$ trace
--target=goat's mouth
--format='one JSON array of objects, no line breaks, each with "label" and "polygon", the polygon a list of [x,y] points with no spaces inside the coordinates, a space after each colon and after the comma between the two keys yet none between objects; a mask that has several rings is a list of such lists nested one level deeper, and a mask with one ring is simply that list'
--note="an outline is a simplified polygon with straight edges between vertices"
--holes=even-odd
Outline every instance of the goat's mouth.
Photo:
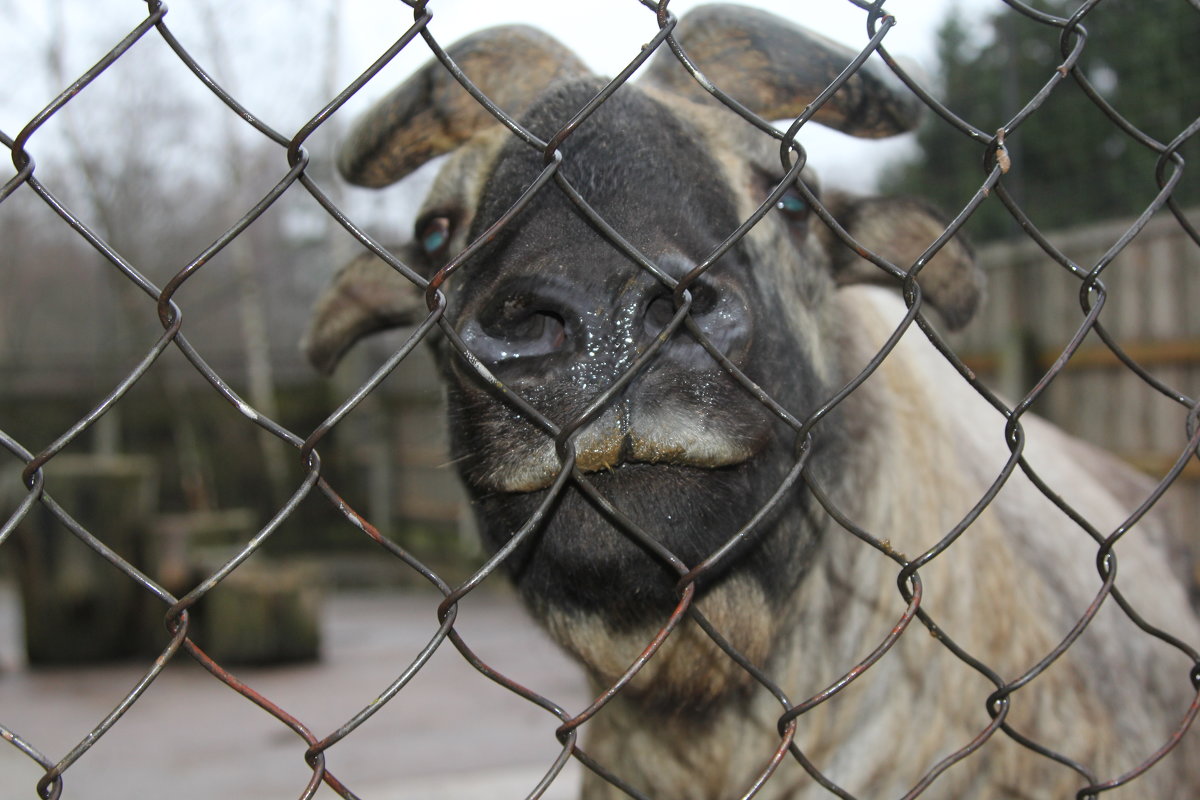
[{"label": "goat's mouth", "polygon": [[[677,429],[668,436],[650,436],[634,431],[597,435],[586,431],[576,440],[575,467],[584,474],[615,475],[633,468],[652,466],[713,470],[732,468],[752,460],[767,445],[767,437],[736,438],[726,435],[696,435]],[[512,457],[476,476],[476,485],[489,491],[504,493],[531,493],[549,488],[561,474],[564,464],[550,441],[534,450],[510,453]]]},{"label": "goat's mouth", "polygon": [[788,471],[786,440],[766,435],[737,437],[726,429],[682,447],[660,438],[640,442],[634,435],[589,439],[585,429],[576,441],[576,458],[571,467],[582,473],[581,481],[569,480],[559,493],[550,489],[565,467],[549,443],[543,459],[526,457],[486,474],[490,489],[479,482],[469,484],[475,515],[486,548],[496,554],[522,531],[527,533],[505,559],[505,570],[538,613],[550,610],[599,618],[626,629],[660,624],[678,603],[678,565],[701,565],[736,536],[738,542],[721,560],[721,565],[706,572],[700,590],[705,591],[735,568],[749,575],[770,575],[773,570],[790,574],[799,570],[794,561],[779,558],[791,546],[759,547],[763,536],[772,536],[781,515],[805,497],[797,491],[782,502],[770,504],[771,496]]}]

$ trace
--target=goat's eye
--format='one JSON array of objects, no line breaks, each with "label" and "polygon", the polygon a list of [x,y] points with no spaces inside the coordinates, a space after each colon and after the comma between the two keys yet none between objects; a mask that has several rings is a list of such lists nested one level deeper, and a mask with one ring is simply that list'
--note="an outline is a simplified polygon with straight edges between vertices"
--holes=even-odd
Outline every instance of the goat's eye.
[{"label": "goat's eye", "polygon": [[434,216],[423,222],[418,228],[418,243],[427,256],[434,257],[444,255],[449,245],[451,233],[451,220],[445,216]]},{"label": "goat's eye", "polygon": [[776,203],[776,208],[787,218],[794,221],[802,221],[807,218],[809,211],[809,203],[796,187],[789,187]]}]

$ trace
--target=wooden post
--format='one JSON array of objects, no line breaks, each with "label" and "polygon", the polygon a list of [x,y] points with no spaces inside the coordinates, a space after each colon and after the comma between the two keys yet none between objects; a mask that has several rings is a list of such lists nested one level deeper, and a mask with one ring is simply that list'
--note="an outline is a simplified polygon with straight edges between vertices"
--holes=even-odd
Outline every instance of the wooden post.
[{"label": "wooden post", "polygon": [[[82,542],[43,506],[37,507],[13,534],[24,615],[26,653],[30,664],[66,664],[117,659],[132,655],[139,645],[138,624],[150,595],[139,585]],[[74,519],[130,563],[142,567],[146,531],[156,498],[156,471],[152,459],[133,456],[91,456],[59,455],[45,466],[46,490]]]}]

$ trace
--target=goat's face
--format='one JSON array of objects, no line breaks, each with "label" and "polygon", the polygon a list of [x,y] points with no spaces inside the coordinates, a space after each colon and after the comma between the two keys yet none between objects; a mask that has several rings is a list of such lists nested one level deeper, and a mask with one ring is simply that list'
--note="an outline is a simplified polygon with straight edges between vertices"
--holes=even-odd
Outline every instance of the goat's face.
[{"label": "goat's face", "polygon": [[[663,274],[656,277],[611,243],[555,185],[548,186],[479,255],[479,268],[455,293],[447,313],[465,344],[489,372],[562,430],[588,420],[569,440],[579,469],[598,493],[690,567],[709,556],[765,503],[793,460],[793,436],[680,324],[644,365],[592,415],[587,410],[649,351],[677,314],[669,282],[683,279],[748,215],[747,200],[765,197],[779,176],[753,173],[746,161],[735,162],[736,177],[711,153],[711,140],[675,110],[632,87],[607,101],[564,145],[561,175],[592,209]],[[777,214],[728,252],[689,287],[691,320],[711,346],[788,408],[804,415],[828,384],[814,358],[797,358],[796,337],[784,334],[787,314],[770,268],[757,275],[754,268],[807,250],[818,263],[820,249],[809,245],[805,221]],[[651,615],[658,619],[674,605],[677,574],[626,535],[574,486],[568,486],[548,525],[514,561],[522,585],[534,588],[538,601],[626,620]],[[477,498],[485,535],[498,547],[532,514],[563,467],[552,435],[499,400],[465,360],[446,358],[454,455]],[[467,238],[473,239],[511,207],[542,170],[542,156],[516,140],[497,153]],[[522,119],[528,129],[546,140],[599,90],[600,83],[587,79],[557,88],[539,101]],[[751,571],[774,586],[793,572],[805,540],[796,536]],[[809,298],[796,304],[807,309],[833,285],[819,265],[804,270]]]},{"label": "goat's face", "polygon": [[[596,630],[641,643],[678,602],[678,578],[735,541],[699,584],[704,592],[739,592],[719,624],[752,659],[765,659],[772,632],[762,624],[793,591],[821,534],[805,491],[789,487],[801,457],[830,476],[849,469],[835,414],[804,438],[794,427],[830,399],[848,377],[838,359],[841,320],[830,297],[843,282],[887,277],[840,243],[810,208],[816,181],[781,158],[779,142],[699,94],[673,54],[664,52],[641,83],[623,86],[563,140],[558,174],[522,205],[521,198],[546,167],[543,152],[497,126],[488,129],[464,91],[452,102],[439,96],[455,89],[436,63],[378,107],[353,136],[342,166],[352,179],[375,185],[395,180],[427,157],[403,155],[442,135],[458,146],[441,171],[402,258],[430,276],[473,242],[481,242],[446,282],[448,342],[438,344],[448,399],[453,456],[474,501],[481,530],[492,549],[503,547],[550,500],[545,518],[506,561],[527,600],[586,662],[609,678],[631,655],[600,656]],[[853,57],[769,16],[726,6],[689,15],[676,34],[707,75],[736,77],[755,98],[754,111],[774,119],[794,115]],[[550,141],[604,85],[551,43],[522,28],[480,34],[452,54],[470,75],[473,63],[533,136]],[[380,261],[352,264],[323,301],[309,343],[314,359],[327,365],[354,339],[371,329],[421,318],[416,289]],[[941,228],[922,208],[908,201],[856,200],[833,195],[822,202],[863,244],[907,270]],[[910,124],[911,109],[878,78],[864,72],[847,91],[857,97],[829,104],[817,119],[866,136],[894,133]],[[963,321],[975,303],[979,284],[963,251],[956,250],[929,264],[924,295],[954,323]],[[753,39],[807,63],[832,62],[799,80],[797,65],[756,65],[757,52],[723,50],[707,40],[713,33]],[[413,122],[421,112],[443,119],[454,112],[480,120],[455,134],[444,121]],[[505,58],[541,67],[487,76],[487,66]],[[768,213],[728,248],[722,242],[763,206]],[[539,83],[512,90],[504,81]],[[491,226],[518,208],[498,231]]]}]

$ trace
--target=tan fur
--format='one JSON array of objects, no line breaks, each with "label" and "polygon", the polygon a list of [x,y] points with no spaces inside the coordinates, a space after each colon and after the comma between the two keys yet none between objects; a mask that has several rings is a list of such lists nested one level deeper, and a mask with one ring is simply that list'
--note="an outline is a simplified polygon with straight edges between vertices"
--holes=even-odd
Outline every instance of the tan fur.
[{"label": "tan fur", "polygon": [[[648,703],[669,713],[703,710],[712,704],[747,686],[752,680],[750,674],[728,657],[692,619],[684,618],[662,647],[634,677],[628,691],[637,696],[640,703]],[[553,636],[587,667],[594,688],[599,692],[614,684],[632,665],[653,638],[641,630],[624,633],[615,632],[599,619],[564,615],[550,607],[540,612]],[[775,620],[765,616],[754,618],[747,625],[743,610],[748,605],[764,607],[767,601],[758,585],[743,579],[734,579],[708,593],[695,605],[735,649],[757,666],[766,663],[776,642],[782,634]]]},{"label": "tan fur", "polygon": [[[950,532],[983,496],[1008,459],[1003,416],[979,397],[914,327],[868,381],[848,397],[829,423],[841,425],[844,465],[834,470],[811,465],[837,508],[903,558],[915,559]],[[693,621],[685,618],[639,674],[583,728],[586,751],[644,795],[661,800],[744,796],[779,747],[780,702],[710,641]],[[1016,680],[1061,642],[1100,590],[1095,542],[1018,471],[952,546],[920,569],[924,609],[950,638],[1006,681]],[[941,761],[979,736],[992,720],[984,703],[996,686],[913,620],[891,650],[849,686],[796,720],[796,743],[818,769],[859,798],[901,797]],[[829,688],[880,645],[905,613],[894,560],[822,517],[825,528],[794,597],[767,598],[757,582],[735,574],[697,602],[716,629],[783,690],[793,706]],[[1186,656],[1138,630],[1109,597],[1088,629],[1055,664],[1013,694],[1006,720],[1016,731],[1089,766],[1101,781],[1121,775],[1169,739],[1193,699]],[[814,216],[797,226],[770,212],[744,239],[754,280],[788,301],[772,324],[823,385],[838,387],[852,379],[877,352],[907,310],[895,292],[859,282],[897,282],[847,248]],[[717,106],[664,54],[638,87],[685,119],[706,144],[746,219],[784,173],[778,143]],[[1037,473],[1107,536],[1150,490],[1127,468],[1032,416],[1025,416],[1026,456]],[[1085,782],[1078,774],[997,732],[921,794],[927,798],[1071,798]],[[1144,520],[1118,544],[1118,586],[1149,621],[1196,645],[1200,630],[1153,519]],[[435,182],[422,214],[459,214],[449,253],[461,251],[491,165],[511,134],[474,111],[470,130],[453,129],[446,148],[458,144]],[[920,204],[829,195],[828,208],[867,247],[906,270],[941,231]],[[597,616],[563,612],[534,598],[534,612],[589,671],[598,694],[616,681],[647,646],[658,628],[615,630]],[[920,273],[923,296],[953,324],[966,322],[983,289],[968,250],[953,242]],[[506,419],[507,462],[486,466],[508,477],[492,489],[538,488],[557,473],[559,464],[530,423]],[[1149,774],[1104,798],[1200,797],[1200,762],[1194,733]],[[713,75],[749,70],[747,95],[763,114],[792,101],[745,47],[706,46],[695,41]],[[704,452],[709,444],[726,454],[735,448],[715,436],[686,435],[660,422],[631,448],[647,459],[706,466],[727,463]],[[795,800],[831,797],[788,755],[756,797]],[[405,120],[377,111],[349,149],[356,164],[384,138],[406,143]],[[320,352],[340,353],[362,319],[317,318],[310,344]],[[601,418],[579,437],[584,470],[612,466]],[[375,167],[391,180],[419,162],[401,147]],[[588,773],[582,794],[588,800],[626,797],[622,791]],[[755,14],[755,28],[738,28],[737,41],[775,37],[775,25]],[[419,152],[431,132],[446,133],[419,109],[412,137]],[[869,110],[851,102],[831,117],[856,115],[866,134],[879,130]],[[374,313],[408,307],[401,294],[353,307]],[[695,17],[739,25],[744,12],[726,7]],[[810,520],[783,519],[783,532],[799,533]],[[894,105],[902,100],[883,90],[871,103]],[[449,109],[463,101],[454,87]],[[479,64],[502,62],[480,53]],[[341,285],[341,299],[358,295]]]},{"label": "tan fur", "polygon": [[[982,494],[1007,458],[1002,417],[972,392],[915,331],[849,403],[871,421],[862,455],[873,467],[835,493],[838,504],[860,525],[912,558],[942,538]],[[922,606],[954,640],[1009,681],[1018,677],[1063,638],[1099,589],[1094,542],[1017,473],[995,501],[952,547],[920,571],[925,593]],[[858,797],[898,797],[935,764],[982,732],[989,722],[984,701],[994,688],[914,621],[893,649],[846,690],[799,719],[797,742],[821,771]],[[1129,770],[1167,740],[1192,698],[1186,657],[1134,629],[1110,598],[1085,634],[1056,665],[1016,693],[1007,719],[1017,731],[1088,765],[1104,780]],[[906,608],[896,588],[897,564],[848,534],[832,530],[785,618],[763,623],[780,630],[766,669],[796,703],[827,688],[881,642]],[[592,723],[586,747],[653,798],[736,797],[748,788],[777,745],[776,722],[783,709],[765,690],[756,690],[746,703],[733,703],[699,729],[686,719],[643,731],[637,702],[616,702]],[[1107,457],[1033,417],[1024,418],[1033,467],[1107,534],[1133,509],[1116,500],[1114,489],[1137,497],[1145,483]],[[949,770],[921,797],[1070,798],[1084,783],[1074,772],[1030,752],[999,731],[977,752]],[[1151,622],[1195,643],[1200,633],[1149,520],[1118,545],[1119,585]],[[900,299],[881,289],[857,287],[839,291],[838,308],[859,322],[845,343],[848,373],[865,362],[904,314]],[[1147,798],[1188,797],[1200,784],[1194,735],[1170,758],[1113,797]],[[796,800],[829,796],[789,757],[756,797]],[[620,798],[621,793],[589,775],[584,798]],[[1038,786],[1032,795],[1010,788]]]}]

